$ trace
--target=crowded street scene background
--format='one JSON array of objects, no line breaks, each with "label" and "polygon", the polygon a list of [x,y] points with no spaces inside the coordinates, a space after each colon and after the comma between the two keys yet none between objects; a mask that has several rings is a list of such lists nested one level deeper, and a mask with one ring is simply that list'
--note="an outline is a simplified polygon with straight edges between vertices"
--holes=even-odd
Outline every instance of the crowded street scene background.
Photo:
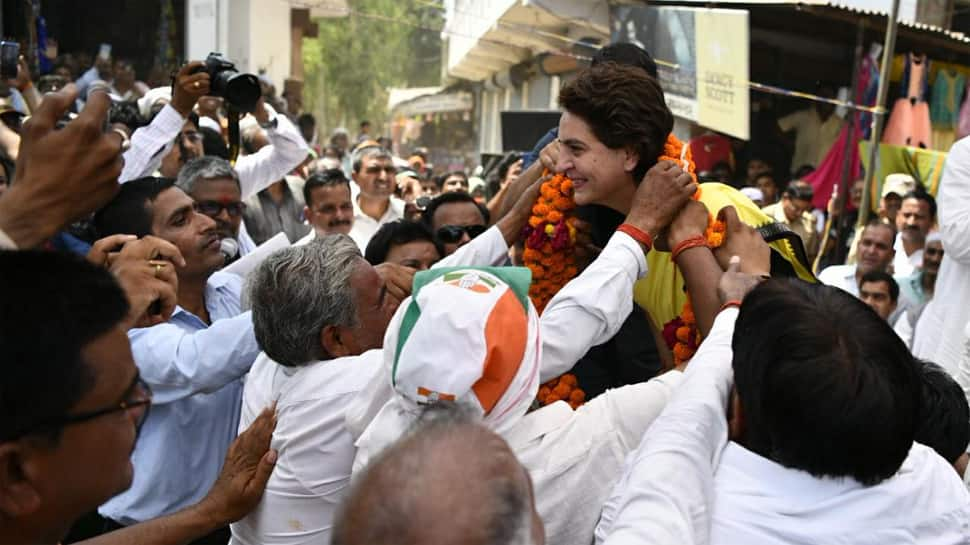
[{"label": "crowded street scene background", "polygon": [[331,544],[607,545],[662,544],[968,544],[970,537],[970,6],[967,0],[632,2],[561,0],[182,0],[122,1],[10,0],[0,13],[0,544]]}]

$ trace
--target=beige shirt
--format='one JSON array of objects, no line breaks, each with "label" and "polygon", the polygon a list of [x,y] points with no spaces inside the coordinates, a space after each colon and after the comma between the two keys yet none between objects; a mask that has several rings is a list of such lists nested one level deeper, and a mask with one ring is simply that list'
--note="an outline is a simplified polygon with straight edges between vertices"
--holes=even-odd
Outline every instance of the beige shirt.
[{"label": "beige shirt", "polygon": [[815,228],[816,223],[814,217],[811,213],[803,213],[800,217],[793,221],[789,221],[784,211],[782,201],[763,208],[762,211],[773,218],[777,222],[786,225],[802,239],[805,251],[810,262],[813,262],[818,250],[819,240],[819,236]]},{"label": "beige shirt", "polygon": [[816,167],[820,164],[838,137],[843,120],[834,114],[823,122],[814,108],[810,108],[795,112],[778,120],[778,124],[784,133],[792,130],[796,132],[795,148],[791,166],[792,172],[804,165]]}]

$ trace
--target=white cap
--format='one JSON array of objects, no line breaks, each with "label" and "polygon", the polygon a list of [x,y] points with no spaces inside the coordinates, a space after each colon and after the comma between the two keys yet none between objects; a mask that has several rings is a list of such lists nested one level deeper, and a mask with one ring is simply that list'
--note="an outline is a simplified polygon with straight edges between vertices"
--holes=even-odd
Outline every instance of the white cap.
[{"label": "white cap", "polygon": [[911,175],[903,173],[894,173],[886,176],[883,186],[881,196],[885,197],[890,194],[894,193],[901,197],[912,191],[916,188],[916,181]]}]

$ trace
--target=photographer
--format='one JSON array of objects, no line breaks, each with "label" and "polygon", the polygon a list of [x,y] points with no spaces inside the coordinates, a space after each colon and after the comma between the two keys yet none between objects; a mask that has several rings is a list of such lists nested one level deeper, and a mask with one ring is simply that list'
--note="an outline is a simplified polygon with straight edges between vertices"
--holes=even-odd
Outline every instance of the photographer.
[{"label": "photographer", "polygon": [[[171,153],[178,153],[175,142],[198,100],[202,97],[210,94],[210,74],[204,70],[206,64],[201,61],[194,61],[183,66],[177,75],[171,102],[163,107],[148,126],[135,131],[131,140],[131,148],[124,156],[125,161],[124,170],[119,181],[123,183],[138,178],[150,175],[158,169],[165,157]],[[306,159],[309,149],[298,129],[283,115],[278,115],[260,99],[257,103],[253,115],[269,139],[269,144],[256,153],[240,157],[234,166],[239,178],[242,200],[247,199],[281,178]]]}]

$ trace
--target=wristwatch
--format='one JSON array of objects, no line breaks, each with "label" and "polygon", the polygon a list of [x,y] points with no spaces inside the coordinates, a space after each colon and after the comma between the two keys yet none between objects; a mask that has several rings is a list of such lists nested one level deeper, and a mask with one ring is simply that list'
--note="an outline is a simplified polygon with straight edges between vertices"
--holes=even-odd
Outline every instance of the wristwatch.
[{"label": "wristwatch", "polygon": [[278,125],[277,116],[274,115],[270,120],[264,123],[259,123],[259,126],[263,129],[269,130],[270,129],[276,129]]}]

